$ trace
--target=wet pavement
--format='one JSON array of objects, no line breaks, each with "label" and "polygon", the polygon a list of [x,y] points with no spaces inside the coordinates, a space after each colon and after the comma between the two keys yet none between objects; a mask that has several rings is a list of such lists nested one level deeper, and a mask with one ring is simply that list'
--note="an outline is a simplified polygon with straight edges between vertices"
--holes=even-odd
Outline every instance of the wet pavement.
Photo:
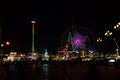
[{"label": "wet pavement", "polygon": [[[4,79],[0,78],[2,80],[91,80],[86,78],[90,75],[90,74],[94,74],[93,76],[95,76],[95,73],[94,72],[92,73],[92,71],[94,70],[90,71],[91,73],[87,73],[89,72],[89,65],[88,63],[71,63],[63,62],[65,63],[59,62],[51,63],[47,64],[49,63],[45,63],[35,62],[36,63],[30,62],[26,62],[22,63],[18,63],[20,64],[14,63],[15,64],[10,64],[9,68],[7,64],[7,68],[5,65],[3,71],[7,72],[6,73],[6,75],[2,76],[0,74],[0,77],[2,77],[6,76],[6,79]],[[96,66],[99,77],[99,80],[118,80],[119,78],[120,69],[118,69],[113,66],[97,65]]]}]

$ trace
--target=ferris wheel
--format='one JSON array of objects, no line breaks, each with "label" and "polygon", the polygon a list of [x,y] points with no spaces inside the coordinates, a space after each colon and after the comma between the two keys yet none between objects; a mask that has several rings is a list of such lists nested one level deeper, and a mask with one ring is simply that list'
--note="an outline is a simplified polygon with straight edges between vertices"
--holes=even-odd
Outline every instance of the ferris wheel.
[{"label": "ferris wheel", "polygon": [[94,48],[95,42],[93,34],[88,28],[80,26],[76,26],[74,27],[68,28],[62,36],[61,41],[61,49],[67,48],[66,47],[66,43],[67,45],[68,50],[71,50],[69,51],[73,50],[78,51],[82,49],[87,50],[93,50]]}]

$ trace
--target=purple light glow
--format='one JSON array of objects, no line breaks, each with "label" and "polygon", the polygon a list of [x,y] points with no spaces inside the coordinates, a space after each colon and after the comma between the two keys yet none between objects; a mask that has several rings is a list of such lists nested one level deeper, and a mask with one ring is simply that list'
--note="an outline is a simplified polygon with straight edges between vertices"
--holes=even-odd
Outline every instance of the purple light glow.
[{"label": "purple light glow", "polygon": [[68,50],[80,51],[81,49],[84,50],[93,50],[95,46],[95,41],[94,36],[90,30],[85,27],[82,27],[78,25],[79,26],[72,27],[67,29],[65,33],[63,35],[61,41],[61,49],[64,49],[66,46],[66,42],[68,45]]},{"label": "purple light glow", "polygon": [[76,44],[80,44],[82,42],[80,40],[76,40],[75,43]]},{"label": "purple light glow", "polygon": [[73,38],[72,39],[72,45],[73,45],[75,50],[82,49],[86,49],[86,45],[85,42],[87,37],[83,35],[80,34],[76,31],[74,34]]}]

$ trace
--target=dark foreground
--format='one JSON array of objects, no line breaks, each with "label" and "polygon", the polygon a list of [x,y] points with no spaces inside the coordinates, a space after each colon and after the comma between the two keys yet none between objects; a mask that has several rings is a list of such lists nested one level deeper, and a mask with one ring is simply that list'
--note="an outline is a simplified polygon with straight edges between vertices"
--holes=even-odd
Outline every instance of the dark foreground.
[{"label": "dark foreground", "polygon": [[8,63],[7,63],[3,65],[2,66],[0,69],[0,80],[119,80],[119,76],[120,70],[119,68],[116,68],[112,65],[108,66],[104,65],[92,64],[89,62],[56,62],[48,63],[38,62],[40,61],[36,62],[37,61],[33,62],[27,62],[27,61],[25,62]]}]

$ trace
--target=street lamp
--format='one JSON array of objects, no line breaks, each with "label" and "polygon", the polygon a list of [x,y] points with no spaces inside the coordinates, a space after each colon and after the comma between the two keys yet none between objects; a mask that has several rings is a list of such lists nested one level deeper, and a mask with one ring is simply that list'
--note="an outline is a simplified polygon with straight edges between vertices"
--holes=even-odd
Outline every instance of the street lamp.
[{"label": "street lamp", "polygon": [[[116,55],[119,56],[119,52],[118,54],[119,48],[118,44],[115,39],[114,37],[113,41],[115,42],[117,48],[116,49]],[[105,36],[110,37],[112,34],[113,33],[108,30],[105,34]],[[116,29],[120,30],[120,26],[119,28],[120,24],[119,22],[115,27],[114,25],[114,29]]]},{"label": "street lamp", "polygon": [[3,53],[5,48],[6,50],[4,51],[7,51],[8,50],[10,45],[11,45],[9,41],[5,41],[7,42],[0,44],[0,46],[2,47]]},{"label": "street lamp", "polygon": [[1,47],[5,46],[3,45],[5,44],[1,44]]},{"label": "street lamp", "polygon": [[[99,44],[99,51],[100,49],[100,44],[102,41],[102,39],[100,38],[98,38],[97,41]],[[100,51],[99,53],[99,60],[100,58]]]},{"label": "street lamp", "polygon": [[100,39],[99,37],[97,40],[98,43],[101,43],[102,41],[101,37]]},{"label": "street lamp", "polygon": [[[118,43],[117,43],[115,38],[113,39],[116,45],[116,53],[118,57],[119,55],[119,47]],[[120,22],[118,22],[118,23],[115,27],[114,25],[114,29],[120,31]]]},{"label": "street lamp", "polygon": [[114,30],[115,29],[119,31],[120,31],[120,21],[118,24],[114,26]]},{"label": "street lamp", "polygon": [[6,45],[10,45],[10,42],[8,41],[7,40]]},{"label": "street lamp", "polygon": [[119,56],[119,47],[118,43],[117,43],[115,38],[113,39],[116,45],[116,55]]},{"label": "street lamp", "polygon": [[[104,34],[105,36],[109,38],[111,36],[112,36],[113,33],[111,31],[107,30]],[[105,56],[105,55],[104,54],[104,56]]]},{"label": "street lamp", "polygon": [[104,35],[108,37],[110,37],[113,33],[108,30],[107,33],[106,31]]}]

